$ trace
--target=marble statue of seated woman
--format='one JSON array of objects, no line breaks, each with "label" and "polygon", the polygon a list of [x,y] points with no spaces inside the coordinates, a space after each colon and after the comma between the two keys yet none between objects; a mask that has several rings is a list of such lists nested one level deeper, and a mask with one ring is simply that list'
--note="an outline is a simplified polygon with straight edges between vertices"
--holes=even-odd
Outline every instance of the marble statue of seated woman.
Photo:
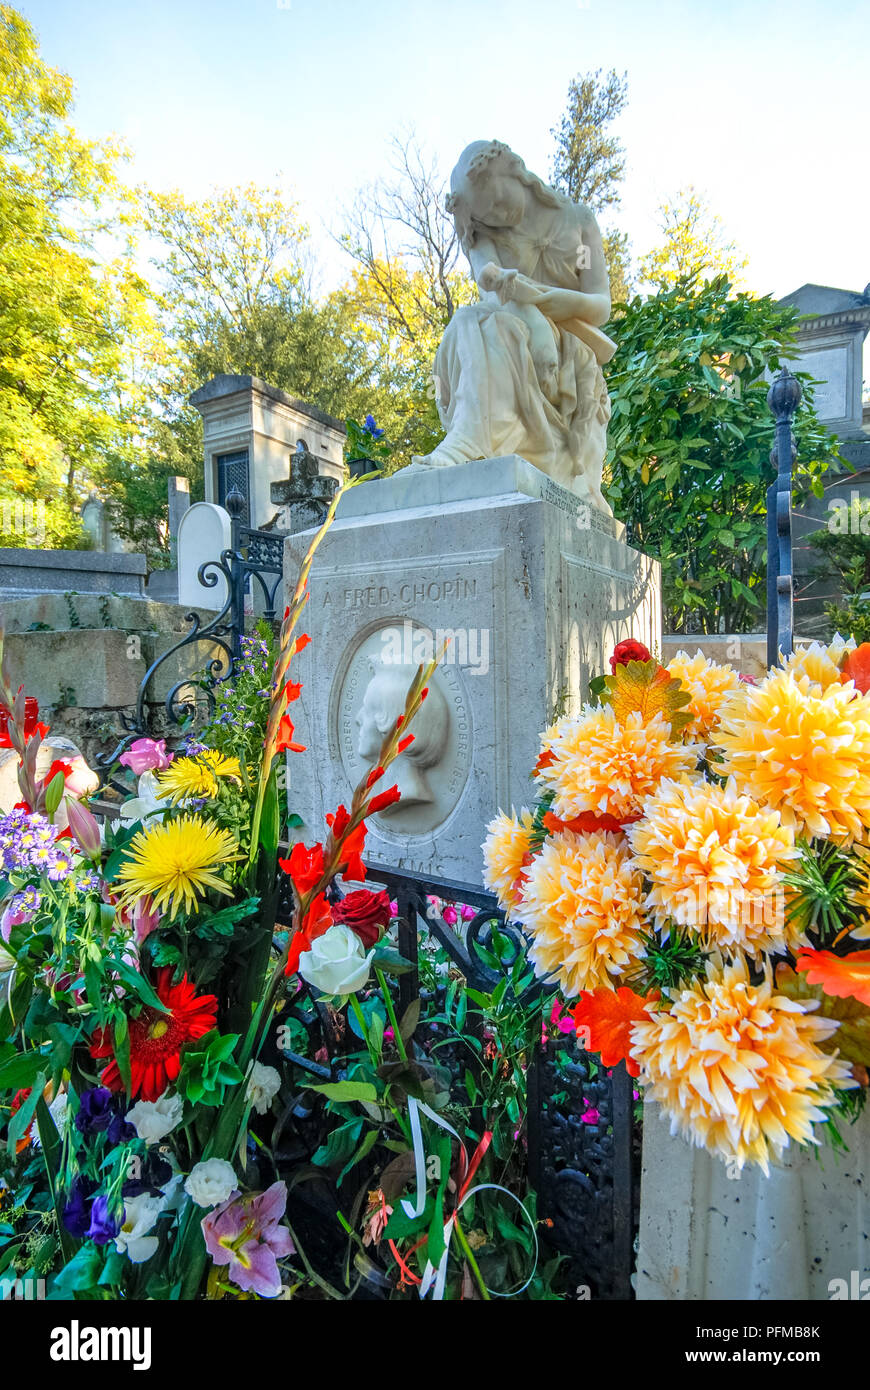
[{"label": "marble statue of seated woman", "polygon": [[565,487],[607,514],[611,512],[600,490],[610,403],[600,364],[610,359],[616,346],[600,329],[610,316],[609,282],[599,231],[593,214],[529,173],[522,160],[500,141],[478,141],[467,147],[453,171],[448,206],[480,292],[480,302],[459,308],[449,323],[435,358],[434,373],[439,413],[447,435],[431,453],[415,460],[413,467],[443,467],[473,459],[517,453]]}]

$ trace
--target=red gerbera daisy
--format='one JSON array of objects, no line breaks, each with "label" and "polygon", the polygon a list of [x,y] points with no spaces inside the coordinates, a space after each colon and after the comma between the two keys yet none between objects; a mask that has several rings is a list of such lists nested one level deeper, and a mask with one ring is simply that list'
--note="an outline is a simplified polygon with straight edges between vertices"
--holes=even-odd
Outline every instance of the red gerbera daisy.
[{"label": "red gerbera daisy", "polygon": [[[205,1035],[215,1026],[217,1001],[214,995],[196,996],[194,984],[185,975],[175,986],[171,983],[173,967],[165,967],[157,971],[154,984],[157,995],[170,1012],[163,1013],[153,1007],[145,1006],[139,1016],[128,1020],[131,1073],[131,1099],[139,1095],[147,1102],[155,1102],[178,1076],[181,1068],[180,1053],[184,1045]],[[95,1058],[113,1057],[100,1079],[102,1085],[115,1093],[124,1089],[110,1029],[97,1029],[91,1041],[90,1054]]]}]

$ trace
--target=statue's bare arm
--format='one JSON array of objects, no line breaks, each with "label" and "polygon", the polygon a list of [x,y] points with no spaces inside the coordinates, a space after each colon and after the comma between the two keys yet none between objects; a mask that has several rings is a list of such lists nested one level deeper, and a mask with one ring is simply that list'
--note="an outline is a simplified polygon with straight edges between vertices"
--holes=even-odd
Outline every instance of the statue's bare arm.
[{"label": "statue's bare arm", "polygon": [[[581,289],[575,290],[543,284],[538,284],[510,269],[505,271],[497,293],[492,274],[485,274],[487,267],[502,265],[499,252],[494,240],[480,236],[468,254],[475,279],[484,294],[498,300],[515,298],[519,302],[532,302],[554,322],[580,319],[593,326],[603,325],[610,318],[611,306],[608,274],[599,231],[595,220],[591,216],[582,220],[582,242],[578,236],[578,260],[585,249],[588,263],[581,268],[579,279]],[[523,285],[534,289],[534,293],[529,295],[523,293]],[[516,292],[512,292],[512,281],[517,281]]]}]

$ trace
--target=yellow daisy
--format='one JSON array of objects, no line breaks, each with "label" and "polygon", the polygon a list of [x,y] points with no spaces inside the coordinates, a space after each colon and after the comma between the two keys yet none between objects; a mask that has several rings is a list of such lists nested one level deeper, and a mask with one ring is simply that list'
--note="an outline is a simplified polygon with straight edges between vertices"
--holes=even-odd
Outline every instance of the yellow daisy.
[{"label": "yellow daisy", "polygon": [[707,743],[713,729],[718,725],[723,707],[729,699],[739,696],[744,688],[738,673],[729,665],[721,665],[708,660],[699,649],[693,658],[681,650],[667,665],[667,671],[689,691],[691,698],[687,712],[692,715],[692,724],[684,730],[684,737],[688,742],[695,738]]},{"label": "yellow daisy", "polygon": [[117,878],[123,904],[130,904],[147,895],[151,898],[154,910],[172,915],[183,907],[189,911],[197,910],[197,899],[210,888],[230,896],[233,890],[217,872],[218,868],[231,862],[237,855],[238,843],[229,831],[215,827],[199,816],[186,814],[162,824],[152,823],[134,836],[129,847],[130,856],[122,865]]},{"label": "yellow daisy", "polygon": [[724,753],[723,772],[734,775],[739,790],[779,810],[783,822],[797,833],[849,841],[860,839],[870,822],[870,695],[856,694],[853,684],[831,685],[820,694],[807,675],[798,677],[787,671],[775,670],[758,687],[749,687],[740,708],[726,715],[714,739]]},{"label": "yellow daisy", "polygon": [[484,864],[484,884],[496,893],[500,906],[506,911],[511,911],[518,905],[520,898],[517,881],[524,867],[526,857],[530,852],[533,815],[524,808],[518,817],[500,812],[487,827],[487,836],[483,846]]},{"label": "yellow daisy", "polygon": [[781,823],[779,813],[738,792],[733,778],[723,787],[702,780],[666,781],[644,802],[642,819],[626,829],[638,865],[653,885],[645,903],[660,928],[672,921],[698,932],[706,946],[744,950],[757,959],[765,951],[784,951],[787,941],[783,871],[797,856],[792,831]]},{"label": "yellow daisy", "polygon": [[215,750],[207,749],[194,756],[176,758],[165,770],[157,774],[159,794],[174,804],[189,798],[211,798],[217,794],[220,780],[229,778],[241,780],[241,769],[237,758],[225,755]]},{"label": "yellow daisy", "polygon": [[663,776],[678,777],[694,768],[697,760],[694,749],[672,741],[670,725],[659,712],[645,724],[641,712],[632,712],[621,726],[611,706],[586,707],[580,716],[561,719],[541,737],[542,753],[535,776],[545,789],[554,791],[553,814],[568,821],[586,811],[612,816],[619,822],[639,815],[642,800],[656,789]]},{"label": "yellow daisy", "polygon": [[515,913],[532,940],[528,955],[539,977],[555,975],[565,996],[576,996],[582,989],[617,988],[625,969],[644,956],[643,879],[632,863],[628,846],[621,835],[598,832],[579,834],[565,830],[549,837],[526,871],[522,900]]},{"label": "yellow daisy", "polygon": [[802,1003],[775,992],[769,964],[761,984],[752,986],[744,958],[724,967],[715,957],[708,963],[706,980],[696,980],[690,988],[669,991],[672,1005],[633,1025],[631,1053],[652,1096],[670,1119],[673,1131],[742,1168],[747,1161],[755,1162],[768,1174],[770,1157],[781,1158],[791,1139],[801,1144],[814,1143],[813,1124],[826,1118],[825,1109],[837,1101],[836,1089],[854,1085],[848,1066],[819,1047],[838,1028],[835,1020],[816,1017]]},{"label": "yellow daisy", "polygon": [[836,636],[834,641],[826,647],[816,641],[796,650],[784,663],[784,668],[796,677],[807,676],[814,685],[818,686],[820,692],[826,690],[830,685],[840,684],[840,672],[843,661],[848,651],[855,649],[856,644],[854,639],[845,640]]}]

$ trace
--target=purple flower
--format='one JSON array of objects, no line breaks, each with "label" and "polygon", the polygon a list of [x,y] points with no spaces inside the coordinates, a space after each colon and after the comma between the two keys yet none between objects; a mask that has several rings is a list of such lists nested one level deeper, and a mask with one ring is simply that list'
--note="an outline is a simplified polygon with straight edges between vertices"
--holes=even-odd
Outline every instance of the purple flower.
[{"label": "purple flower", "polygon": [[75,1115],[75,1127],[85,1138],[108,1131],[114,1115],[114,1110],[112,1093],[105,1087],[96,1087],[81,1093],[79,1111]]},{"label": "purple flower", "polygon": [[78,1239],[85,1239],[90,1221],[90,1195],[95,1187],[93,1181],[80,1176],[74,1179],[66,1202],[62,1211],[63,1224],[72,1236]]},{"label": "purple flower", "polygon": [[204,1217],[201,1223],[206,1246],[216,1265],[229,1265],[228,1276],[242,1291],[254,1291],[262,1297],[276,1297],[281,1291],[281,1280],[276,1257],[289,1255],[294,1249],[289,1231],[279,1224],[286,1208],[287,1190],[284,1182],[278,1181],[263,1193],[229,1199]]},{"label": "purple flower", "polygon": [[385,431],[377,427],[374,417],[370,414],[366,414],[363,428],[364,432],[369,434],[374,439],[379,439],[384,435]]},{"label": "purple flower", "polygon": [[110,1211],[108,1197],[101,1194],[94,1199],[91,1209],[90,1223],[84,1237],[92,1240],[99,1245],[104,1245],[114,1240],[120,1231],[122,1220]]},{"label": "purple flower", "polygon": [[0,937],[3,941],[8,943],[11,935],[12,928],[27,923],[32,920],[40,904],[40,895],[34,887],[29,887],[21,892],[14,895],[0,917]]}]

